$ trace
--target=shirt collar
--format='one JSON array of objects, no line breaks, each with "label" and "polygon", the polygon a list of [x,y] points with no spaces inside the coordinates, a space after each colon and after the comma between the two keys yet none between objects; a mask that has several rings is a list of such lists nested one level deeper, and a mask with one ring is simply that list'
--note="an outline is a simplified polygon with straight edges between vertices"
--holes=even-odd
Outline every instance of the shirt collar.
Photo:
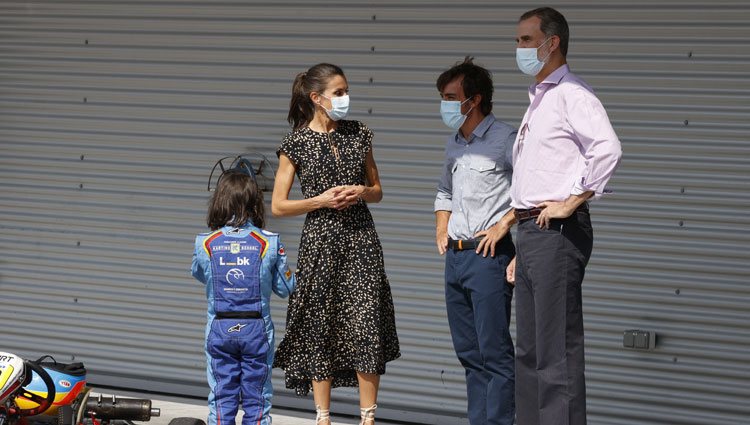
[{"label": "shirt collar", "polygon": [[559,84],[563,77],[569,73],[570,71],[568,64],[564,64],[558,68],[547,76],[542,82],[541,84],[555,84],[555,85]]},{"label": "shirt collar", "polygon": [[551,73],[540,83],[529,86],[529,97],[533,104],[535,97],[544,93],[554,85],[559,85],[560,82],[570,71],[568,64],[564,64]]},{"label": "shirt collar", "polygon": [[[496,120],[493,114],[489,113],[475,128],[472,132],[470,139],[472,140],[467,140],[468,143],[474,140],[474,138],[483,138],[491,126],[494,121]],[[455,134],[454,139],[457,143],[464,139],[461,134],[459,130]]]},{"label": "shirt collar", "polygon": [[536,84],[532,84],[529,88],[530,95],[531,94],[535,93],[537,88],[543,87],[547,85],[558,85],[565,75],[567,75],[570,71],[568,64],[564,64],[558,68],[551,73],[541,82]]}]

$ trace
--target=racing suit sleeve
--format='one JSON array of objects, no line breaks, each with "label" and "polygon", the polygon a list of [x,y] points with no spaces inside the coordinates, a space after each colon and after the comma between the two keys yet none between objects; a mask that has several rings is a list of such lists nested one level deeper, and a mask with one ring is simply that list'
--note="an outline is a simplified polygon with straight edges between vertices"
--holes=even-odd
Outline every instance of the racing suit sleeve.
[{"label": "racing suit sleeve", "polygon": [[275,294],[282,298],[286,298],[294,291],[296,284],[296,276],[294,272],[292,272],[287,263],[287,257],[283,243],[278,239],[278,254],[276,257],[276,262],[273,268],[273,282],[272,289]]},{"label": "racing suit sleeve", "polygon": [[205,236],[198,235],[196,238],[194,246],[194,251],[192,259],[191,272],[192,276],[205,285],[206,281],[205,265],[207,265],[209,261],[208,257],[202,245]]}]

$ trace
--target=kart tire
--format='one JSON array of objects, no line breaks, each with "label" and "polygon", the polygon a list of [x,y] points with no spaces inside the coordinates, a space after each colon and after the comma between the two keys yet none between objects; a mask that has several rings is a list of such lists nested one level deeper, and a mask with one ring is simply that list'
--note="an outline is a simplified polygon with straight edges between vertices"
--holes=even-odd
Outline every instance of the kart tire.
[{"label": "kart tire", "polygon": [[179,417],[177,418],[173,418],[169,423],[169,425],[206,425],[206,424],[203,420],[195,418],[187,417]]}]

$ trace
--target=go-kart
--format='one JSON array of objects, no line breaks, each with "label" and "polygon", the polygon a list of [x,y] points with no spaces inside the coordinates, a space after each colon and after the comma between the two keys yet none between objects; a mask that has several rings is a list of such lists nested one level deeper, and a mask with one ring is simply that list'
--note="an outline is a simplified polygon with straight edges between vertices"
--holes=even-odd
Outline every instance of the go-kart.
[{"label": "go-kart", "polygon": [[[10,353],[0,352],[0,425],[13,425],[20,422],[23,418],[36,415],[45,411],[52,405],[56,395],[54,383],[48,373],[39,365],[32,362],[28,362]],[[37,373],[47,390],[44,396],[27,390],[25,386],[30,385],[33,372]],[[34,408],[20,408],[15,401],[19,397],[35,404]]]},{"label": "go-kart", "polygon": [[[65,364],[56,362],[51,356],[44,356],[34,361],[27,361],[14,354],[0,351],[0,425],[32,425],[38,422],[57,425],[133,425],[131,421],[148,421],[153,417],[160,416],[160,409],[151,407],[151,400],[111,397],[90,397],[91,388],[86,386],[86,371],[82,363]],[[252,177],[261,191],[272,192],[275,173],[270,161],[263,155],[237,156],[220,158],[213,167],[210,174],[207,189],[213,191],[226,171],[239,170]],[[171,420],[169,425],[205,425],[204,421],[195,418],[179,417]]]},{"label": "go-kart", "polygon": [[[56,362],[51,356],[44,356],[34,361],[28,361],[10,353],[0,351],[0,425],[31,425],[37,423],[60,425],[133,425],[132,421],[148,421],[153,417],[160,416],[160,409],[152,407],[152,400],[98,396],[90,398],[91,388],[86,386],[86,371],[82,363],[65,364]],[[201,420],[190,418],[176,418],[169,425],[205,425]]]}]

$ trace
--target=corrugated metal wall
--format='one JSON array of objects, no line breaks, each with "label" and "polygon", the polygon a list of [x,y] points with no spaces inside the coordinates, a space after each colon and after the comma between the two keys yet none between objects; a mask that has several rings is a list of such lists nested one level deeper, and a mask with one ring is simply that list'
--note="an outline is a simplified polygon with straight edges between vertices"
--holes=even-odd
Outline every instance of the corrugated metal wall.
[{"label": "corrugated metal wall", "polygon": [[[205,395],[202,343],[205,307],[201,287],[188,276],[193,234],[203,229],[206,178],[213,161],[220,156],[251,152],[271,156],[288,127],[284,121],[293,75],[320,60],[340,64],[347,72],[352,92],[353,118],[365,120],[376,133],[375,148],[385,191],[384,202],[373,207],[394,294],[404,357],[390,366],[381,386],[382,416],[431,423],[465,423],[464,377],[451,348],[443,305],[442,260],[434,251],[432,202],[447,130],[441,125],[434,81],[440,72],[468,53],[493,71],[496,85],[495,114],[516,126],[527,104],[526,80],[514,64],[515,21],[530,3],[419,1],[274,2],[161,0],[149,1],[1,1],[0,6],[0,301],[0,349],[31,357],[45,353],[85,362],[95,383],[197,395]],[[590,424],[750,424],[750,296],[749,271],[750,109],[750,26],[750,4],[740,1],[548,2],[565,13],[572,27],[571,66],[597,89],[623,142],[625,158],[611,185],[617,194],[594,205],[596,244],[584,288]],[[660,345],[650,353],[622,349],[622,331],[633,327],[658,332]],[[302,219],[271,220],[271,228],[282,232],[294,259]],[[277,404],[311,407],[312,401],[290,397],[276,371]],[[275,300],[276,323],[282,336],[285,303]],[[354,400],[354,391],[335,391],[339,400]],[[337,403],[334,409],[353,411],[354,403]]]}]

